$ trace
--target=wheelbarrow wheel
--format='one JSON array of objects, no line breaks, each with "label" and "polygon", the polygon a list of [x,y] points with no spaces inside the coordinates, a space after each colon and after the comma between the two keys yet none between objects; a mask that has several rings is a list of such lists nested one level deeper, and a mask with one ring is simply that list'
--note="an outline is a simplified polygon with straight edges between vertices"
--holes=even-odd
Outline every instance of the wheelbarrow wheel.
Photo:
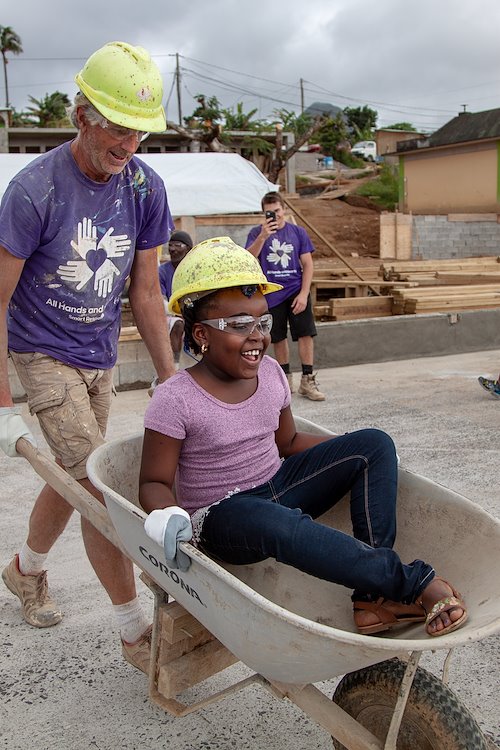
[{"label": "wheelbarrow wheel", "polygon": [[[472,715],[460,700],[441,680],[422,668],[418,668],[412,685],[397,740],[397,750],[488,750],[489,744]],[[396,658],[347,674],[338,685],[332,700],[376,736],[379,740],[385,740],[396,702],[400,685],[405,669],[405,664]],[[347,750],[334,738],[333,745],[336,750]]]}]

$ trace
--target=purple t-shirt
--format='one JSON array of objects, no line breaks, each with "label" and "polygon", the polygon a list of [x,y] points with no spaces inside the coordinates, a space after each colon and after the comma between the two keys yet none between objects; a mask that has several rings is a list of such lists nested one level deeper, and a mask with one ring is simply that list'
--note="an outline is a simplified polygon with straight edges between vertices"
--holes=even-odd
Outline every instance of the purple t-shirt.
[{"label": "purple t-shirt", "polygon": [[112,176],[106,183],[95,182],[81,172],[72,155],[69,142],[37,158],[15,176],[5,192],[0,208],[0,242],[12,255],[25,261],[21,276],[10,303],[8,321],[10,349],[20,352],[40,351],[74,367],[108,369],[116,362],[121,313],[120,296],[130,272],[136,250],[150,249],[167,242],[173,226],[163,182],[159,176],[135,156],[120,174]]},{"label": "purple t-shirt", "polygon": [[159,266],[159,278],[161,290],[163,295],[169,300],[171,295],[172,287],[172,280],[175,269],[171,261],[163,263]]},{"label": "purple t-shirt", "polygon": [[280,412],[290,404],[290,393],[286,377],[277,362],[265,355],[258,371],[258,388],[248,400],[235,404],[222,402],[204,390],[190,375],[188,370],[180,371],[156,388],[145,415],[144,424],[146,428],[183,441],[179,459],[176,486],[177,503],[191,513],[237,491],[251,488],[269,480],[277,473],[281,463],[274,434],[279,425]]},{"label": "purple t-shirt", "polygon": [[[269,308],[275,307],[285,300],[299,293],[302,285],[302,267],[300,261],[300,255],[314,252],[314,248],[305,229],[299,226],[286,222],[284,227],[271,235],[264,244],[258,258],[263,271],[268,280],[283,285],[283,289],[266,296]],[[245,247],[248,248],[254,241],[260,233],[261,226],[252,227],[248,235]]]}]

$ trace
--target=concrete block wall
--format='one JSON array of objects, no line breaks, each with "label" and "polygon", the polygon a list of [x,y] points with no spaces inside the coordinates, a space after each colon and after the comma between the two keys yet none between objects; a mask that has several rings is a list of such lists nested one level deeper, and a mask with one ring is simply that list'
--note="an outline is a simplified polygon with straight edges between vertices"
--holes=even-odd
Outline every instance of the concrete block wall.
[{"label": "concrete block wall", "polygon": [[445,216],[441,215],[414,215],[412,225],[412,259],[440,259],[459,258],[492,255],[500,255],[500,227],[496,214],[482,217],[478,216],[476,220],[467,219],[460,221],[456,215]]}]

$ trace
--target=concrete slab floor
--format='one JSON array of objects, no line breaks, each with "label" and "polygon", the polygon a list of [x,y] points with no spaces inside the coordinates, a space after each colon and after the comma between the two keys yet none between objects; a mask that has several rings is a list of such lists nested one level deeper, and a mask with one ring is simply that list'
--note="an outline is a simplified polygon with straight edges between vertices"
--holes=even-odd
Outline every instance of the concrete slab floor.
[{"label": "concrete slab floor", "polygon": [[[71,750],[129,750],[167,747],[172,750],[256,750],[326,750],[332,747],[330,736],[287,701],[278,701],[256,686],[182,719],[174,719],[148,702],[146,677],[122,661],[117,633],[107,597],[94,576],[82,546],[77,513],[47,559],[51,589],[65,614],[62,624],[47,630],[33,630],[22,621],[17,601],[0,583],[0,747],[6,750],[40,749]],[[403,465],[468,496],[498,518],[500,510],[498,423],[500,419],[500,403],[477,385],[478,374],[499,375],[500,350],[321,370],[317,377],[329,400],[318,404],[293,395],[293,412],[340,432],[372,425],[386,430],[394,437]],[[460,649],[451,662],[450,686],[472,712],[487,735],[500,746],[499,694],[500,634]],[[6,564],[25,539],[27,519],[34,499],[42,483],[24,460],[0,457],[3,517],[0,532],[0,564]],[[109,438],[139,431],[148,397],[145,390],[122,392],[114,399]],[[183,695],[187,702],[198,700],[250,673],[246,667],[238,665]],[[439,675],[443,654],[426,654],[421,665]],[[149,591],[138,581],[140,596],[146,607],[152,607]],[[42,447],[43,443],[37,424],[22,408]],[[329,696],[333,693],[337,679],[319,685]]]}]

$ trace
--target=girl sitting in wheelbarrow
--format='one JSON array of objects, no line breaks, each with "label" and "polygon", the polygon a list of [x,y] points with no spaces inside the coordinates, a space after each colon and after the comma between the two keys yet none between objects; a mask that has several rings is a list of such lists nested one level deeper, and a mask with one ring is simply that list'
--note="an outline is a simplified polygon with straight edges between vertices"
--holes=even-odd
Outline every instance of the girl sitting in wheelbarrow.
[{"label": "girl sitting in wheelbarrow", "polygon": [[[285,374],[276,361],[266,355],[273,318],[268,312],[265,295],[280,288],[266,280],[255,257],[226,237],[203,241],[179,264],[173,279],[169,309],[184,318],[186,340],[200,359],[194,366],[179,372],[156,388],[145,416],[145,431],[140,480],[140,503],[149,514],[144,526],[147,534],[163,547],[170,566],[187,570],[189,559],[177,546],[178,541],[192,540],[211,557],[230,564],[251,564],[271,557],[309,574],[353,589],[354,622],[360,633],[371,634],[423,620],[428,636],[440,636],[461,626],[467,618],[465,604],[452,586],[436,575],[431,565],[419,559],[405,565],[393,549],[396,527],[397,461],[393,440],[379,429],[365,429],[330,438],[296,431],[290,405],[291,397]],[[353,537],[315,520],[350,492]]]}]

